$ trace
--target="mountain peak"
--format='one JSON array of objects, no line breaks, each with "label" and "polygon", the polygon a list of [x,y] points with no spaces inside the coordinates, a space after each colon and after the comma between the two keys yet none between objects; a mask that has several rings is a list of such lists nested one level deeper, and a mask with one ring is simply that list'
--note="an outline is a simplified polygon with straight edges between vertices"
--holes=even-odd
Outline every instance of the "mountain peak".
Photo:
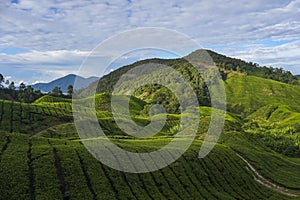
[{"label": "mountain peak", "polygon": [[209,65],[214,63],[213,57],[211,56],[216,55],[220,55],[210,50],[204,49],[199,49],[192,52],[183,58],[185,59],[189,61],[189,62],[194,64],[197,63],[204,63],[209,64]]},{"label": "mountain peak", "polygon": [[64,77],[78,77],[76,76],[80,77],[80,76],[73,74],[69,74]]}]

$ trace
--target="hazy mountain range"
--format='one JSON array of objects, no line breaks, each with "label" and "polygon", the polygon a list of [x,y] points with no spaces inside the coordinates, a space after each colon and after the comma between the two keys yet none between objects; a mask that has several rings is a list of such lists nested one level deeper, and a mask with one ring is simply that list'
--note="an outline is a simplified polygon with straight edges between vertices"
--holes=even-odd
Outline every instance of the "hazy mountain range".
[{"label": "hazy mountain range", "polygon": [[90,77],[86,78],[73,74],[69,74],[69,75],[59,78],[48,83],[38,83],[31,86],[36,90],[40,90],[43,92],[51,92],[54,87],[56,86],[59,87],[65,94],[67,91],[67,87],[70,85],[74,85],[74,82],[77,77],[78,84],[82,86],[78,88],[75,89],[81,89],[86,87],[91,83],[99,79],[99,77]]}]

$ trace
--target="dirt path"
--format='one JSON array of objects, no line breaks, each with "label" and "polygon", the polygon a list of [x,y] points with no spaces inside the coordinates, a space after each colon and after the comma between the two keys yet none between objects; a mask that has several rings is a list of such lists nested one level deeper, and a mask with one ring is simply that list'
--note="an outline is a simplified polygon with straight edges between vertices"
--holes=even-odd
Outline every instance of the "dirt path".
[{"label": "dirt path", "polygon": [[280,186],[276,184],[271,182],[258,173],[256,169],[243,157],[240,154],[236,153],[236,155],[240,157],[247,165],[252,172],[254,172],[254,180],[263,185],[266,187],[267,187],[282,194],[289,196],[294,197],[300,196],[300,190],[294,190],[286,188],[287,187]]}]

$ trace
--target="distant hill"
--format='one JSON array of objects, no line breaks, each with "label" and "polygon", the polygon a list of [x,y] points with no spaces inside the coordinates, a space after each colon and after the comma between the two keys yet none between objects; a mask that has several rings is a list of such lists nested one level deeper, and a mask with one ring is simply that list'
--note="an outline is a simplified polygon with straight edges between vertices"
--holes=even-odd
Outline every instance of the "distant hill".
[{"label": "distant hill", "polygon": [[[266,84],[265,90],[271,90],[273,86],[292,88],[298,88],[299,84],[297,77],[290,72],[286,71],[281,68],[277,68],[262,66],[252,62],[247,62],[240,59],[232,58],[219,54],[210,50],[197,50],[182,58],[174,59],[160,59],[156,58],[143,60],[134,63],[120,68],[100,78],[100,80],[89,85],[82,93],[87,96],[91,95],[94,87],[98,93],[107,92],[112,92],[115,85],[122,75],[137,66],[144,64],[154,63],[161,64],[172,67],[181,73],[190,84],[196,93],[200,105],[205,106],[210,106],[210,98],[208,90],[204,81],[198,74],[198,73],[194,68],[185,58],[191,59],[200,57],[207,53],[209,54],[218,68],[225,83],[231,83],[233,90],[236,88],[245,87],[240,91],[248,90],[254,90],[251,83],[257,81],[255,86],[259,93],[262,85],[256,84],[260,82]],[[149,85],[141,88],[134,93],[135,96],[148,102],[157,103],[162,103],[166,108],[168,112],[174,113],[178,113],[179,105],[174,95],[170,94],[166,89],[160,86]],[[257,106],[249,106],[249,102],[243,102],[243,105],[238,105],[240,99],[234,99],[236,93],[228,99],[232,100],[228,110],[239,113],[243,112],[250,113],[257,109]],[[276,95],[270,92],[263,96],[259,104],[266,103],[264,99],[269,99],[277,97]],[[243,92],[239,92],[242,98],[246,98],[246,96]],[[239,81],[240,81],[247,86],[242,85],[235,85]],[[176,80],[177,77],[171,77],[171,80]],[[249,99],[260,93],[250,96]],[[226,89],[231,89],[231,85],[229,86]],[[123,83],[128,86],[129,83]],[[130,89],[134,87],[126,87]],[[227,90],[228,94],[231,90]],[[172,74],[167,75],[172,76]],[[235,78],[230,77],[235,76]]]},{"label": "distant hill", "polygon": [[52,90],[55,86],[60,87],[64,94],[65,93],[67,92],[67,87],[70,85],[74,85],[74,82],[77,76],[78,84],[82,86],[81,87],[75,89],[81,89],[86,87],[91,83],[98,80],[99,79],[98,77],[94,77],[84,78],[83,77],[72,74],[69,74],[69,75],[59,78],[48,83],[38,83],[31,86],[36,90],[40,90],[43,92],[51,92]]},{"label": "distant hill", "polygon": [[[229,73],[234,72],[242,73],[246,75],[254,76],[273,80],[289,84],[293,84],[295,85],[299,83],[297,79],[300,77],[300,75],[294,76],[290,71],[286,71],[281,68],[276,68],[263,66],[259,66],[259,64],[251,62],[247,62],[240,59],[228,57],[210,50],[199,49],[182,58],[172,59],[163,59],[155,58],[138,61],[132,64],[124,66],[102,77],[90,85],[90,88],[94,88],[97,87],[97,93],[106,92],[111,92],[113,89],[113,87],[122,75],[135,67],[143,64],[154,63],[164,64],[165,65],[170,66],[176,69],[181,68],[177,66],[184,66],[185,69],[181,69],[185,71],[188,67],[186,58],[192,59],[193,57],[196,58],[202,55],[203,52],[208,53],[211,57],[216,66],[218,67],[223,79],[226,80]],[[89,92],[89,88],[84,91]]]}]

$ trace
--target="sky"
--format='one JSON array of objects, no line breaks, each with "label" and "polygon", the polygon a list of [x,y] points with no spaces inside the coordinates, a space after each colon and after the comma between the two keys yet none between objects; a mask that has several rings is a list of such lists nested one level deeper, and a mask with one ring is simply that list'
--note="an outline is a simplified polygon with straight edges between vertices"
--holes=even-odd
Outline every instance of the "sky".
[{"label": "sky", "polygon": [[[110,37],[131,29],[142,27],[155,27],[171,29],[184,34],[196,41],[204,48],[210,49],[219,53],[268,66],[281,67],[295,74],[300,74],[300,0],[263,0],[241,0],[237,1],[219,0],[188,0],[184,1],[178,0],[168,1],[150,0],[120,0],[112,1],[90,0],[1,0],[0,9],[0,73],[16,83],[24,82],[30,84],[41,82],[47,82],[59,77],[72,73],[77,74],[82,63],[96,46]],[[145,58],[140,55],[122,57],[113,68],[132,62],[139,58]],[[169,55],[153,53],[152,56],[169,57]],[[98,76],[98,74],[86,74],[92,76]]]}]

